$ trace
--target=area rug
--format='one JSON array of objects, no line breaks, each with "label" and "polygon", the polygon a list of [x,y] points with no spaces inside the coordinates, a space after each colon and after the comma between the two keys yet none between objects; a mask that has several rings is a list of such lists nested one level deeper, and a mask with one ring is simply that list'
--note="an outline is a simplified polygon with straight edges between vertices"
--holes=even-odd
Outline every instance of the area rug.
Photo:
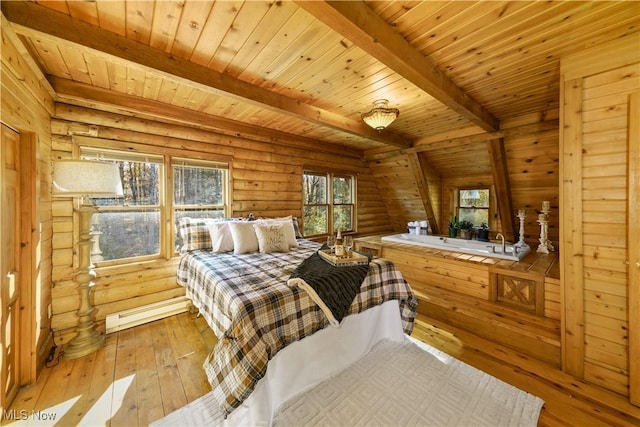
[{"label": "area rug", "polygon": [[[310,390],[291,399],[282,406],[274,420],[275,426],[505,426],[536,426],[541,409],[544,403],[542,399],[527,393],[427,345],[411,338],[402,342],[384,340],[375,345],[367,355],[341,373],[320,383]],[[225,422],[210,393],[151,425],[157,426],[195,425],[223,425]]]}]

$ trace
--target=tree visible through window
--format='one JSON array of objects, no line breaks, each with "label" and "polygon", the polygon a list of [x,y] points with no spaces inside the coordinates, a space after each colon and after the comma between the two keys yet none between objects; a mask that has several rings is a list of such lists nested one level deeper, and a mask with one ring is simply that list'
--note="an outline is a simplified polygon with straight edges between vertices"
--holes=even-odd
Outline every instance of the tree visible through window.
[{"label": "tree visible through window", "polygon": [[[173,173],[174,189],[173,196],[175,224],[181,217],[202,218],[221,218],[225,217],[227,172],[225,164],[214,164],[210,162],[199,162],[183,159],[173,159]],[[178,251],[182,244],[182,239],[176,232],[175,241],[175,250]]]},{"label": "tree visible through window", "polygon": [[83,149],[80,157],[91,158],[118,163],[123,187],[123,197],[94,199],[99,212],[92,216],[92,231],[98,233],[99,245],[102,260],[107,261],[119,259],[159,255],[161,248],[161,238],[160,234],[162,194],[163,165],[161,156],[140,156],[135,154],[106,151],[95,151],[91,149]]},{"label": "tree visible through window", "polygon": [[[227,205],[227,163],[221,163],[189,160],[158,155],[123,152],[84,147],[81,151],[81,157],[118,163],[125,196],[116,198],[94,199],[99,211],[92,218],[92,234],[98,241],[99,254],[95,254],[92,248],[92,260],[97,261],[136,260],[156,257],[167,254],[172,255],[182,243],[176,233],[176,229],[168,230],[163,225],[166,219],[174,219],[174,225],[182,216],[220,218],[225,216]],[[164,188],[173,188],[172,203],[168,203]],[[165,164],[171,164],[172,174],[168,177],[165,171]]]},{"label": "tree visible through window", "polygon": [[354,199],[354,188],[355,180],[353,176],[318,172],[305,172],[303,178],[303,201],[304,205],[303,212],[303,235],[308,236],[328,234],[330,229],[334,232],[339,231],[354,231],[355,204]]},{"label": "tree visible through window", "polygon": [[483,223],[488,224],[489,214],[489,189],[459,189],[458,212],[458,216],[459,220],[467,220],[472,222],[475,226],[479,226]]}]

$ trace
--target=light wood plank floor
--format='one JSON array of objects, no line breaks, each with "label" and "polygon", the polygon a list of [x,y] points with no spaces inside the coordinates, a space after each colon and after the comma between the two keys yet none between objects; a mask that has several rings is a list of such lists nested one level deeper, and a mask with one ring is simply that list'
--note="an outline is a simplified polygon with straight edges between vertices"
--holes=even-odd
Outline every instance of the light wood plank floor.
[{"label": "light wood plank floor", "polygon": [[[109,335],[106,346],[94,354],[74,360],[60,359],[56,366],[44,370],[36,384],[22,389],[10,409],[9,418],[29,418],[16,422],[8,421],[6,413],[2,424],[23,425],[54,425],[145,426],[205,394],[210,390],[201,366],[209,348],[215,343],[215,337],[204,321],[189,312]],[[542,398],[546,403],[541,414],[539,426],[552,426],[640,425],[640,409],[629,405],[624,398],[578,381],[544,365],[507,349],[423,317],[419,316],[413,336],[507,382]]]}]

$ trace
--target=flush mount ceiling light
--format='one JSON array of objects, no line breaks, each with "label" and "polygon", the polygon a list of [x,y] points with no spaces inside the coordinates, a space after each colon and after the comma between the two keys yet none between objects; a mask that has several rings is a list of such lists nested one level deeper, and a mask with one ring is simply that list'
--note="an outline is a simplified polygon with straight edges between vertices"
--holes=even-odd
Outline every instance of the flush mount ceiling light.
[{"label": "flush mount ceiling light", "polygon": [[373,104],[373,108],[369,112],[362,114],[362,118],[365,123],[379,132],[381,131],[391,124],[399,115],[399,110],[395,108],[388,108],[388,100],[382,99],[380,100],[376,100]]}]

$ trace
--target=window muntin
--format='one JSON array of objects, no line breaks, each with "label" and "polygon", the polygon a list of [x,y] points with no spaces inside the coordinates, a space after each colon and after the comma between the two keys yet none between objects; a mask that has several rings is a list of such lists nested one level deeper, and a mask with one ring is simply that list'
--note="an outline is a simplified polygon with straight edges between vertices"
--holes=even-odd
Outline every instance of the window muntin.
[{"label": "window muntin", "polygon": [[458,218],[460,221],[465,220],[471,221],[475,226],[479,226],[483,223],[488,224],[489,220],[489,216],[490,194],[489,189],[483,188],[474,188],[470,189],[459,189],[458,194]]},{"label": "window muntin", "polygon": [[345,232],[354,231],[355,205],[354,201],[355,177],[348,175],[306,171],[303,176],[303,236],[310,236],[328,234],[329,230]]},{"label": "window muntin", "polygon": [[[79,157],[114,162],[119,165],[123,188],[124,197],[94,199],[98,212],[92,216],[92,235],[100,243],[92,248],[92,260],[102,265],[119,264],[174,255],[182,244],[177,232],[177,219],[184,216],[221,218],[225,216],[228,209],[228,163],[185,159],[168,156],[115,151],[82,146]],[[162,226],[168,218],[176,225],[169,229]],[[171,173],[167,175],[165,167],[171,167]],[[100,252],[98,259],[93,255],[96,250]],[[166,194],[164,189],[170,189],[170,194]]]}]

